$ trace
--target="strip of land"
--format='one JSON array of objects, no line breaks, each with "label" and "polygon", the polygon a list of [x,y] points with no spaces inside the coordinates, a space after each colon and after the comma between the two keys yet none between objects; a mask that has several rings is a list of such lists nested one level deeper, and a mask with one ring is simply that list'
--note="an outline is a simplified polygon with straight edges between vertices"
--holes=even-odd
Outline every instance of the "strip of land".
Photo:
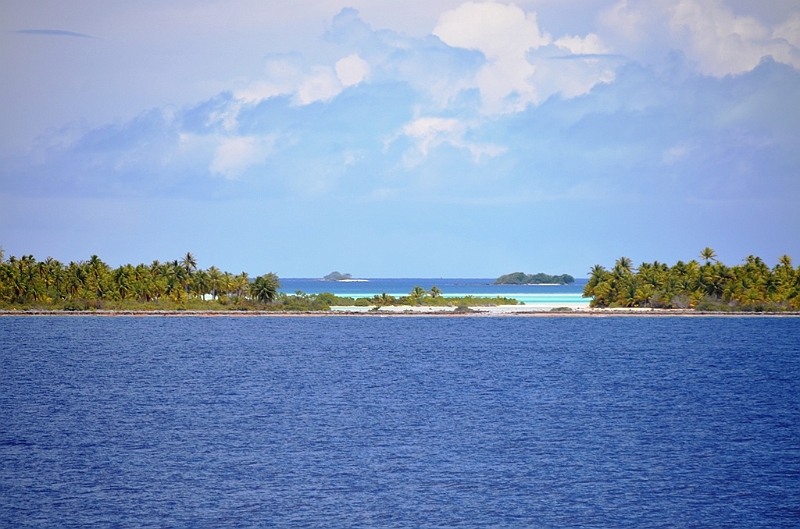
[{"label": "strip of land", "polygon": [[800,317],[800,312],[710,312],[687,309],[598,308],[584,308],[567,311],[556,311],[514,306],[473,307],[466,311],[448,307],[404,306],[394,307],[382,307],[377,310],[365,310],[361,307],[337,307],[337,310],[325,311],[218,311],[196,310],[162,310],[137,311],[131,310],[96,310],[92,311],[6,310],[0,311],[0,317],[235,317],[432,317],[465,317],[472,318],[499,317],[503,318],[514,317],[577,317],[581,318],[614,317]]}]

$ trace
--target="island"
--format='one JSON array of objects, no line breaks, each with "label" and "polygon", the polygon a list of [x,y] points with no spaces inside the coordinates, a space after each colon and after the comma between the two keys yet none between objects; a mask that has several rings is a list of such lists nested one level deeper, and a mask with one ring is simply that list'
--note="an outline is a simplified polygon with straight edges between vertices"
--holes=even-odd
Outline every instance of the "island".
[{"label": "island", "polygon": [[494,283],[497,285],[562,285],[571,284],[575,281],[574,277],[568,274],[554,275],[549,275],[544,273],[528,274],[521,272],[516,272],[500,276]]},{"label": "island", "polygon": [[583,292],[584,297],[591,298],[590,307],[599,308],[673,309],[724,312],[776,312],[800,310],[800,268],[794,268],[791,257],[783,254],[772,269],[759,257],[752,255],[747,256],[742,264],[728,266],[717,260],[716,252],[711,247],[705,247],[698,256],[703,263],[693,259],[687,262],[680,260],[671,266],[657,261],[641,263],[637,268],[629,257],[621,256],[609,270],[598,264],[593,266]]},{"label": "island", "polygon": [[[155,259],[151,264],[124,264],[114,269],[95,254],[87,260],[65,264],[50,257],[40,262],[31,255],[6,259],[0,246],[0,315],[17,314],[85,313],[104,314],[138,313],[187,314],[222,312],[236,313],[293,312],[311,312],[330,311],[332,306],[385,308],[392,307],[426,307],[447,309],[453,312],[468,312],[469,307],[482,306],[517,305],[518,301],[512,298],[475,296],[471,295],[445,297],[439,288],[432,285],[428,291],[418,285],[406,295],[396,297],[385,293],[364,297],[339,296],[333,293],[307,294],[299,290],[292,294],[281,292],[280,278],[272,272],[253,277],[244,272],[234,274],[212,266],[207,269],[198,268],[196,257],[189,251],[182,258],[164,262]],[[336,272],[339,281],[368,281]]]},{"label": "island", "polygon": [[343,274],[337,271],[335,271],[323,277],[323,281],[343,281],[348,280],[352,278],[351,274],[347,273]]},{"label": "island", "polygon": [[[340,296],[330,292],[307,294],[299,290],[292,294],[281,292],[280,278],[272,271],[252,278],[245,272],[235,274],[212,267],[200,269],[194,255],[188,251],[182,258],[164,262],[155,259],[151,264],[124,264],[114,268],[95,255],[84,261],[63,263],[51,257],[39,262],[33,255],[6,258],[0,246],[0,315],[91,313],[96,314],[190,314],[227,312],[232,314],[280,312],[297,313],[331,311],[332,307],[356,307],[373,312],[468,313],[475,307],[523,305],[514,297],[485,297],[470,295],[445,295],[436,285],[426,289],[416,285],[407,295],[376,294],[359,297]],[[700,260],[678,261],[672,266],[657,261],[634,266],[630,258],[621,256],[609,270],[600,265],[593,266],[583,289],[582,297],[589,298],[589,308],[578,313],[589,314],[603,311],[670,312],[758,312],[800,315],[800,267],[795,268],[789,255],[780,256],[772,269],[759,257],[750,254],[742,264],[728,266],[717,260],[713,249],[705,247],[700,254]],[[567,284],[575,282],[570,275],[525,274],[519,272],[498,278],[496,284]],[[521,307],[504,307],[503,313],[531,313],[538,310],[533,306],[528,310]],[[571,307],[553,307],[552,313],[573,312]],[[368,281],[353,278],[340,281]]]}]

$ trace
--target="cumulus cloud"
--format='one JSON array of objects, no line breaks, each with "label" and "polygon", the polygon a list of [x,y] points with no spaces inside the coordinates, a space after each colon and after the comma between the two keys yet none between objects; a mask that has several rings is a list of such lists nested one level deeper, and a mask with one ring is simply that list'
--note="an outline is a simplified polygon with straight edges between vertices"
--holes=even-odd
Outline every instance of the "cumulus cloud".
[{"label": "cumulus cloud", "polygon": [[782,39],[786,41],[786,43],[796,49],[800,49],[800,13],[796,13],[785,21],[785,22],[777,26],[773,31],[773,37],[776,39]]},{"label": "cumulus cloud", "polygon": [[356,54],[340,59],[334,67],[323,65],[307,65],[302,57],[295,55],[281,55],[267,58],[265,68],[265,79],[254,81],[234,92],[235,97],[242,102],[253,104],[276,96],[291,95],[295,104],[306,105],[320,101],[328,101],[337,95],[346,87],[358,84],[365,78],[369,71],[369,65]]},{"label": "cumulus cloud", "polygon": [[698,62],[700,68],[703,72],[718,76],[740,73],[752,70],[764,56],[770,55],[776,60],[800,67],[800,56],[797,49],[787,41],[774,38],[773,31],[753,17],[747,16],[737,16],[719,0],[679,0],[670,10],[669,24],[673,33],[680,36],[684,32],[688,33],[688,55]]},{"label": "cumulus cloud", "polygon": [[[345,9],[335,17],[327,39],[355,51],[339,59],[332,65],[320,64],[310,65],[297,55],[270,56],[266,61],[264,78],[235,91],[234,96],[242,102],[252,104],[277,96],[290,96],[296,105],[330,101],[344,89],[365,82],[407,82],[440,110],[455,104],[473,90],[480,95],[480,112],[488,115],[522,111],[530,104],[539,104],[556,93],[568,98],[584,94],[597,84],[612,81],[618,61],[603,59],[611,50],[597,34],[567,35],[555,40],[539,26],[536,12],[526,12],[514,4],[507,5],[491,2],[467,2],[456,8],[442,13],[430,38],[412,39],[384,30],[376,31],[363,22],[355,9]],[[573,64],[554,64],[550,60],[553,56],[574,58]]]},{"label": "cumulus cloud", "polygon": [[514,4],[506,5],[491,2],[485,3],[468,2],[455,9],[442,14],[433,33],[450,46],[478,50],[485,56],[486,62],[470,81],[471,85],[479,89],[486,113],[519,112],[531,104],[538,104],[557,92],[566,97],[573,97],[585,93],[598,83],[613,79],[613,65],[599,64],[597,58],[580,66],[549,65],[537,59],[552,55],[552,49],[557,48],[563,53],[582,55],[606,54],[609,50],[595,33],[584,36],[566,36],[554,41],[548,33],[540,28],[535,12],[527,13]]},{"label": "cumulus cloud", "polygon": [[336,74],[342,86],[347,87],[357,85],[366,79],[370,71],[369,64],[357,54],[352,54],[336,62],[335,67]]},{"label": "cumulus cloud", "polygon": [[313,66],[309,74],[303,77],[302,81],[296,90],[296,101],[301,105],[305,105],[320,101],[327,101],[339,94],[342,90],[342,86],[333,68],[325,66]]},{"label": "cumulus cloud", "polygon": [[554,43],[557,47],[564,48],[573,54],[580,55],[608,54],[612,51],[604,45],[596,34],[590,32],[586,37],[582,38],[578,36],[565,36],[554,41]]},{"label": "cumulus cloud", "polygon": [[432,33],[450,46],[478,50],[485,56],[486,62],[476,74],[473,83],[479,88],[486,110],[490,112],[504,112],[524,109],[526,104],[540,100],[535,86],[529,81],[536,68],[527,60],[527,52],[550,43],[550,36],[541,32],[534,13],[527,14],[517,6],[492,3],[476,3],[468,2],[455,9],[442,14]]},{"label": "cumulus cloud", "polygon": [[[58,130],[40,141],[38,150],[3,166],[0,186],[43,187],[62,181],[66,189],[93,188],[108,192],[168,193],[204,196],[223,190],[244,196],[278,188],[301,195],[311,188],[327,193],[364,193],[387,188],[397,193],[428,175],[476,197],[491,191],[490,178],[504,179],[506,187],[534,196],[541,187],[553,195],[601,176],[641,184],[644,173],[665,182],[691,172],[696,182],[728,178],[729,168],[756,167],[781,175],[774,187],[787,182],[796,163],[796,113],[785,107],[797,91],[797,69],[762,58],[755,69],[740,75],[710,78],[696,73],[707,68],[696,58],[704,53],[730,68],[708,43],[695,44],[692,2],[683,14],[667,8],[682,2],[660,0],[656,8],[631,0],[615,4],[613,19],[635,21],[636,27],[624,28],[630,38],[677,39],[685,53],[674,53],[675,69],[667,71],[620,55],[628,50],[602,20],[595,33],[570,33],[554,39],[539,24],[537,16],[511,4],[469,3],[443,14],[435,30],[438,37],[404,38],[387,31],[373,31],[350,9],[336,24],[337,47],[316,64],[297,53],[267,56],[262,79],[172,112],[145,113],[137,119],[103,127]],[[750,35],[741,42],[764,42],[794,47],[799,16],[773,27],[722,17],[718,35]],[[710,152],[725,160],[725,172],[702,160]],[[715,182],[714,192],[726,188]],[[712,16],[701,10],[699,18]]]},{"label": "cumulus cloud", "polygon": [[274,137],[241,136],[221,139],[215,150],[209,169],[212,174],[219,174],[228,179],[235,179],[252,166],[264,162],[269,155],[274,144]]},{"label": "cumulus cloud", "polygon": [[482,157],[495,157],[505,152],[506,148],[492,144],[469,141],[465,138],[469,130],[468,125],[458,119],[434,117],[420,117],[403,126],[402,131],[392,139],[394,140],[401,136],[411,139],[415,147],[404,154],[404,162],[410,166],[418,165],[428,156],[433,149],[445,143],[461,149],[465,149],[470,152],[474,163],[480,162]]},{"label": "cumulus cloud", "polygon": [[661,0],[656,2],[640,0],[621,0],[600,14],[598,18],[604,36],[615,45],[616,50],[644,62],[660,61],[669,49],[681,50],[692,61],[700,72],[718,77],[750,71],[766,56],[772,56],[775,60],[800,68],[800,51],[798,47],[800,39],[800,13],[773,28],[752,16],[737,15],[720,0]]},{"label": "cumulus cloud", "polygon": [[485,3],[467,2],[455,9],[442,13],[433,33],[451,46],[481,50],[489,59],[500,59],[512,55],[522,59],[529,49],[549,44],[551,40],[550,36],[540,30],[535,13],[526,13],[515,4],[505,5],[491,2]]}]

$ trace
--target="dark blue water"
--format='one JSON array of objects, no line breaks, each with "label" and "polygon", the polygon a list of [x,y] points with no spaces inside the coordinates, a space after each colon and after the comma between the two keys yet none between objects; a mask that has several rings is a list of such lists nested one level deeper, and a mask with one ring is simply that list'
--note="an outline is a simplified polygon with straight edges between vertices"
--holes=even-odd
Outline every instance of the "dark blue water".
[{"label": "dark blue water", "polygon": [[297,318],[31,317],[0,319],[0,526],[271,526],[605,526],[691,526],[790,527],[800,525],[800,318],[429,318],[329,317]]}]

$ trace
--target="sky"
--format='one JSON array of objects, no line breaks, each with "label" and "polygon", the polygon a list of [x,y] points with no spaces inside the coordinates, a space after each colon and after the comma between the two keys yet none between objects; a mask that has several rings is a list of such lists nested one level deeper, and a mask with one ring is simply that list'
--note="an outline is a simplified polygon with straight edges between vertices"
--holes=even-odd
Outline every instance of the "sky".
[{"label": "sky", "polygon": [[157,0],[105,1],[7,0],[0,5],[0,226],[0,243],[6,255],[79,261],[96,254],[112,266],[178,259],[191,250],[201,267],[289,277],[320,277],[336,269],[360,277],[493,277],[516,271],[586,276],[592,264],[610,266],[622,255],[638,262],[694,260],[707,245],[729,266],[754,254],[773,266],[784,253],[800,262],[800,5],[796,0],[521,0],[515,3],[450,0]]}]

